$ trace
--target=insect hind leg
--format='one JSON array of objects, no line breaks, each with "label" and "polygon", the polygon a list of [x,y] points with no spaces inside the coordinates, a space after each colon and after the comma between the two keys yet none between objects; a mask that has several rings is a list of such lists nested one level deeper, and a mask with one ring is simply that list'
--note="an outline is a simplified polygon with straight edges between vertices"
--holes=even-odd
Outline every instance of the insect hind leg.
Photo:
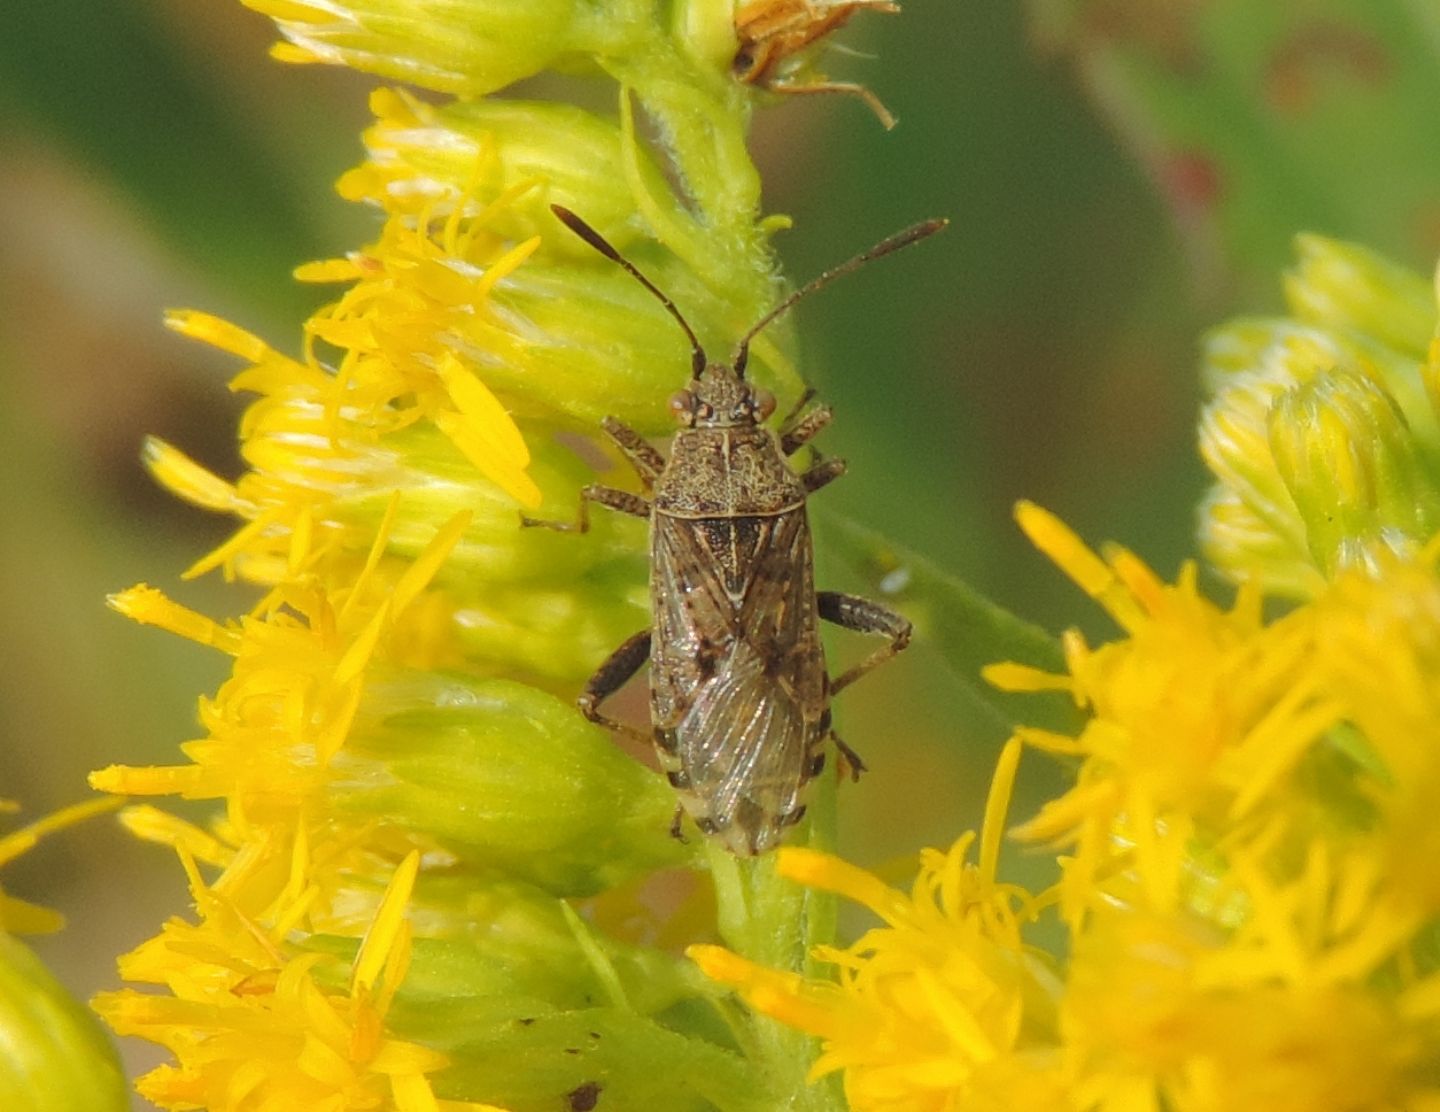
[{"label": "insect hind leg", "polygon": [[843,689],[908,646],[914,628],[909,620],[882,605],[860,597],[834,592],[818,592],[816,597],[819,617],[856,632],[883,634],[891,638],[889,642],[830,683],[830,691],[832,695]]},{"label": "insect hind leg", "polygon": [[858,782],[861,776],[869,768],[856,751],[852,748],[832,730],[829,735],[830,740],[834,743],[839,754],[837,764],[843,775],[847,771],[852,782]]},{"label": "insect hind leg", "polygon": [[576,702],[581,713],[589,720],[614,731],[642,740],[648,740],[641,732],[600,712],[599,706],[634,676],[650,657],[652,633],[647,629],[629,638],[606,659],[588,681]]}]

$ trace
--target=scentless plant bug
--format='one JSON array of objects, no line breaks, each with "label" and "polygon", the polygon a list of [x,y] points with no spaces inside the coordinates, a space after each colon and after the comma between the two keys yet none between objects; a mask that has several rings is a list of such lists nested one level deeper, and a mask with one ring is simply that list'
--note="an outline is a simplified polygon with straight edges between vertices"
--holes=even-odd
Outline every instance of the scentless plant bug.
[{"label": "scentless plant bug", "polygon": [[[634,430],[611,417],[602,426],[636,470],[651,498],[597,484],[583,488],[577,523],[523,521],[530,525],[586,531],[590,502],[650,521],[650,590],[653,626],[629,638],[595,671],[576,703],[589,720],[620,731],[627,728],[601,713],[600,707],[649,660],[653,740],[662,766],[679,797],[675,834],[683,812],[737,855],[755,855],[772,847],[803,816],[802,789],[825,766],[824,742],[832,738],[857,777],[864,763],[833,733],[829,705],[832,696],[909,644],[910,621],[876,603],[855,596],[815,590],[806,499],[845,471],[843,461],[828,458],[797,474],[785,461],[832,421],[832,410],[804,395],[776,434],[761,425],[774,411],[775,398],[745,381],[749,345],[758,333],[807,295],[867,262],[919,241],[946,226],[942,219],[915,225],[815,279],[779,303],[744,335],[728,365],[709,361],[690,325],[670,299],[580,217],[557,205],[554,214],[593,248],[618,264],[656,296],[683,329],[692,347],[691,381],[669,401],[678,425],[668,460]],[[828,676],[817,624],[820,619],[889,638],[889,642],[836,679]]]}]

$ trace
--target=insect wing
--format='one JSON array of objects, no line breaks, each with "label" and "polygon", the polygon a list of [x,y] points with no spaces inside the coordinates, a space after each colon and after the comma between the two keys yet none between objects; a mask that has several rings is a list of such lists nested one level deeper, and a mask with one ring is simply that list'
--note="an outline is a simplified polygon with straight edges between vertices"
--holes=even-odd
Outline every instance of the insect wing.
[{"label": "insect wing", "polygon": [[652,661],[653,714],[657,727],[673,733],[678,759],[690,782],[682,798],[696,819],[709,819],[721,830],[734,825],[756,853],[775,840],[807,777],[808,753],[825,705],[824,662],[816,630],[810,535],[802,508],[776,514],[694,520],[657,516],[652,553],[655,599],[655,650]]}]

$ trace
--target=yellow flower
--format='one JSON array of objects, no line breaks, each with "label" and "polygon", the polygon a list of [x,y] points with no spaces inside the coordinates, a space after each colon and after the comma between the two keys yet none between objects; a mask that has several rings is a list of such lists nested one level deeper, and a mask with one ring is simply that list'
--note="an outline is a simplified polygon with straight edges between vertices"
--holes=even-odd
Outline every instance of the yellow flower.
[{"label": "yellow flower", "polygon": [[[156,439],[145,445],[146,464],[161,483],[193,504],[238,519],[235,533],[183,574],[218,572],[252,589],[239,618],[211,619],[142,584],[112,598],[116,610],[227,654],[232,674],[200,707],[202,733],[160,768],[119,764],[92,774],[95,786],[117,793],[216,801],[224,812],[203,830],[144,805],[121,816],[133,835],[174,848],[186,866],[198,918],[172,921],[122,961],[122,976],[158,989],[104,994],[98,1005],[115,1028],[165,1045],[177,1060],[142,1079],[142,1091],[167,1108],[429,1110],[450,1097],[527,1108],[601,1107],[737,1112],[787,1105],[801,1088],[796,1039],[753,1031],[660,936],[640,889],[655,869],[703,863],[703,848],[670,838],[674,792],[573,707],[579,681],[647,620],[643,522],[600,514],[584,539],[522,526],[521,509],[549,521],[573,518],[578,490],[619,457],[596,433],[601,417],[616,416],[647,436],[673,427],[666,403],[691,368],[687,337],[648,291],[561,226],[549,208],[556,201],[585,216],[677,303],[710,352],[724,354],[782,293],[768,236],[788,220],[759,216],[760,182],[744,145],[754,91],[736,79],[733,5],[697,0],[663,21],[623,5],[487,0],[456,6],[409,0],[245,0],[279,24],[284,60],[348,64],[462,98],[434,104],[395,89],[374,92],[365,163],[340,178],[340,195],[378,210],[379,234],[360,251],[298,267],[300,281],[339,284],[336,300],[309,318],[299,350],[288,353],[203,311],[172,312],[168,326],[244,359],[231,389],[253,395],[239,426],[244,472],[227,479]],[[698,930],[768,939],[768,954],[799,963],[809,923],[829,920],[775,885],[767,864],[726,862]],[[616,112],[483,96],[550,67],[612,77]],[[801,391],[783,323],[756,340],[750,375],[788,402]]]},{"label": "yellow flower", "polygon": [[1367,850],[1376,857],[1373,883],[1381,890],[1370,894],[1402,915],[1412,930],[1440,915],[1440,879],[1429,865],[1440,848],[1440,823],[1436,822],[1436,801],[1440,799],[1440,752],[1433,743],[1435,726],[1440,717],[1440,575],[1435,566],[1440,543],[1431,543],[1427,552],[1412,560],[1388,558],[1372,571],[1355,571],[1341,577],[1315,605],[1317,668],[1344,708],[1345,721],[1358,733],[1359,757],[1370,765],[1363,798],[1376,812]]},{"label": "yellow flower", "polygon": [[[120,961],[126,979],[165,985],[171,995],[154,995],[131,990],[100,994],[94,1006],[120,1034],[138,1034],[170,1048],[178,1064],[159,1067],[138,1081],[139,1092],[163,1108],[225,1110],[260,1108],[395,1109],[399,1112],[436,1112],[439,1107],[427,1077],[447,1064],[444,1055],[386,1034],[385,1018],[410,961],[410,931],[404,911],[419,867],[419,854],[413,851],[397,866],[353,961],[346,990],[327,989],[317,976],[324,954],[292,952],[287,932],[304,917],[316,894],[308,883],[305,854],[294,855],[292,875],[271,904],[252,917],[243,910],[245,892],[271,864],[256,853],[230,865],[218,886],[206,885],[191,854],[180,846],[199,922],[169,921],[160,935]],[[488,1106],[449,1104],[478,1111]]]},{"label": "yellow flower", "polygon": [[[990,679],[1012,690],[1068,691],[1091,717],[1074,738],[1022,728],[1004,749],[992,788],[976,866],[965,862],[973,837],[962,837],[948,855],[927,854],[908,898],[844,861],[798,850],[781,854],[782,874],[865,904],[885,921],[847,948],[816,951],[837,970],[831,982],[766,968],[714,947],[691,947],[706,973],[735,988],[756,1010],[823,1040],[811,1077],[841,1070],[851,1108],[900,1112],[980,1108],[1064,1108],[1093,1112],[1440,1109],[1440,888],[1433,877],[1440,767],[1432,742],[1440,712],[1440,541],[1421,555],[1342,572],[1315,601],[1267,624],[1251,588],[1227,611],[1198,594],[1192,568],[1167,585],[1123,549],[1098,557],[1053,517],[1028,504],[1018,514],[1030,538],[1116,619],[1125,636],[1094,651],[1070,636],[1065,676],[1009,664],[989,668]],[[1032,896],[996,882],[1001,832],[1021,742],[1079,760],[1077,785],[1011,834],[1074,848],[1055,887]],[[1024,935],[1058,912],[1065,937],[1053,966],[1036,961]]]},{"label": "yellow flower", "polygon": [[[1223,976],[1222,970],[1234,971],[1233,942],[1195,918],[1109,910],[1099,913],[1073,943],[1061,1016],[1066,1058],[1072,1073],[1072,1098],[1079,1107],[1113,1110],[1168,1108],[1183,1112],[1260,1112],[1280,1108],[1303,1112],[1349,1109],[1431,1108],[1440,1100],[1440,1090],[1424,1077],[1438,1049],[1417,1024],[1407,1024],[1395,1000],[1358,982],[1326,984],[1318,977]],[[1256,912],[1280,910],[1274,903]]]},{"label": "yellow flower", "polygon": [[855,1112],[966,1108],[1066,1107],[1056,1046],[1056,984],[1041,960],[1021,942],[1020,925],[1034,911],[1024,891],[995,879],[996,856],[1020,747],[1012,741],[997,768],[976,864],[968,860],[975,847],[974,835],[965,835],[947,851],[926,850],[912,891],[907,896],[870,874],[830,855],[797,848],[779,849],[779,874],[815,889],[837,893],[869,908],[885,922],[845,948],[820,946],[814,957],[836,967],[837,983],[809,981],[797,974],[766,969],[716,946],[692,946],[688,952],[709,976],[734,987],[759,1012],[822,1038],[822,1050],[810,1073],[812,1081],[842,1070],[847,1100]]},{"label": "yellow flower", "polygon": [[1198,594],[1195,567],[1187,564],[1175,586],[1164,584],[1135,556],[1119,548],[1102,561],[1052,515],[1023,503],[1016,516],[1034,543],[1107,610],[1128,636],[1094,651],[1073,631],[1064,640],[1069,675],[1052,676],[1014,665],[991,666],[984,674],[997,686],[1011,690],[1065,689],[1092,715],[1077,738],[1024,729],[1019,735],[1039,748],[1081,758],[1076,785],[1015,832],[1021,838],[1075,848],[1061,888],[1066,917],[1076,922],[1105,890],[1137,876],[1151,905],[1161,909],[1181,894],[1193,839],[1262,829],[1284,811],[1289,780],[1299,759],[1339,717],[1340,709],[1309,664],[1313,647],[1305,624],[1291,621],[1263,624],[1258,591],[1242,588],[1232,610],[1224,611]]}]

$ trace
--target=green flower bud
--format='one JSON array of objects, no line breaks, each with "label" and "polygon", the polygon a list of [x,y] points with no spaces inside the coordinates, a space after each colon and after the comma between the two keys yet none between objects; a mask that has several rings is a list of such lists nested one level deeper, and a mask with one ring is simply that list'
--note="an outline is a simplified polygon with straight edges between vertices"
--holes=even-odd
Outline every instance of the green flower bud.
[{"label": "green flower bud", "polygon": [[272,17],[290,44],[274,51],[283,61],[339,64],[441,91],[464,95],[489,93],[545,69],[564,49],[576,6],[573,0],[469,0],[462,4],[425,0],[350,0],[344,3],[307,4],[302,0],[242,0],[247,6]]},{"label": "green flower bud", "polygon": [[1338,328],[1354,329],[1416,360],[1423,358],[1436,326],[1436,299],[1425,278],[1362,246],[1308,234],[1296,237],[1298,264],[1285,276],[1284,288],[1291,310],[1301,321]]},{"label": "green flower bud", "polygon": [[[341,527],[344,543],[363,556],[398,494],[387,542],[389,552],[413,559],[433,537],[436,526],[463,509],[473,514],[446,567],[446,583],[465,596],[478,590],[482,576],[486,591],[496,583],[539,582],[582,578],[594,569],[629,561],[632,581],[643,582],[643,523],[614,514],[594,514],[589,532],[582,538],[547,529],[523,527],[515,499],[479,473],[449,437],[430,423],[416,424],[373,443],[351,438],[333,443],[325,413],[306,400],[257,408],[243,453],[255,474],[242,480],[242,489],[262,511],[271,505],[318,504],[322,521]],[[577,510],[576,491],[595,474],[569,447],[537,437],[531,471],[545,498],[533,514],[540,519],[574,521]]]},{"label": "green flower bud", "polygon": [[330,805],[350,818],[374,817],[390,825],[437,841],[470,867],[491,868],[561,894],[588,895],[646,871],[683,862],[693,854],[669,835],[675,800],[664,778],[620,751],[605,730],[588,723],[570,703],[511,680],[479,680],[428,672],[374,677],[345,745],[331,763]]},{"label": "green flower bud", "polygon": [[11,1112],[56,1112],[73,1109],[88,1112],[122,1111],[130,1107],[128,1090],[115,1051],[94,1017],[67,993],[29,948],[4,931],[0,931],[0,1047],[0,1106]]},{"label": "green flower bud", "polygon": [[574,583],[548,586],[542,584],[480,589],[472,589],[453,613],[454,634],[466,657],[482,667],[506,665],[542,679],[561,682],[574,691],[623,640],[649,624],[648,598],[641,567],[628,558],[611,565],[599,566]]},{"label": "green flower bud", "polygon": [[1259,579],[1271,594],[1288,598],[1310,598],[1323,588],[1325,580],[1313,563],[1303,535],[1295,536],[1275,530],[1235,494],[1219,486],[1214,486],[1203,499],[1198,512],[1200,546],[1207,560],[1239,580]]},{"label": "green flower bud", "polygon": [[[590,928],[564,901],[518,881],[478,881],[472,872],[457,870],[428,872],[419,879],[406,913],[419,936],[412,939],[409,964],[397,1004],[419,1025],[430,1007],[459,999],[475,1009],[493,1008],[496,997],[514,1000],[521,1007],[547,1011],[584,1009],[619,995],[639,1014],[659,1014],[714,991],[691,963],[657,948],[627,945]],[[320,980],[341,989],[349,973],[359,941],[352,936],[320,934],[306,939],[303,949],[331,954],[340,960],[316,970]]]},{"label": "green flower bud", "polygon": [[[346,200],[372,200],[389,207],[449,215],[457,204],[476,214],[493,198],[507,198],[485,209],[484,227],[515,243],[543,234],[547,253],[592,262],[594,250],[556,223],[548,206],[557,203],[579,213],[622,251],[636,238],[635,203],[621,129],[613,122],[569,104],[488,99],[431,106],[399,90],[378,89],[370,97],[377,122],[364,134],[369,160],[342,176],[337,187]],[[634,169],[648,198],[663,209],[663,223],[679,222],[701,235],[645,149],[633,149]]]},{"label": "green flower bud", "polygon": [[[1300,597],[1311,595],[1330,572],[1365,557],[1375,543],[1409,545],[1431,520],[1428,473],[1440,473],[1440,415],[1419,360],[1436,326],[1432,293],[1420,277],[1364,249],[1312,236],[1299,237],[1300,262],[1286,280],[1286,293],[1297,319],[1239,319],[1206,337],[1203,376],[1213,396],[1200,417],[1201,454],[1219,482],[1200,510],[1201,534],[1208,557],[1238,579],[1258,576],[1269,591]],[[1354,419],[1356,436],[1321,436],[1317,414],[1340,404],[1327,421],[1342,428]],[[1334,375],[1342,375],[1351,386],[1308,387]],[[1303,411],[1318,422],[1303,429],[1292,427]],[[1423,503],[1405,505],[1406,491],[1420,490]],[[1369,475],[1381,485],[1369,496],[1362,475]],[[1359,447],[1365,435],[1382,435],[1389,439]],[[1288,397],[1284,414],[1274,411],[1280,398]],[[1364,458],[1352,462],[1347,442]],[[1326,498],[1342,499],[1343,505],[1326,505]],[[1348,538],[1342,534],[1351,527],[1362,531]],[[1325,463],[1329,450],[1342,453]]]},{"label": "green flower bud", "polygon": [[[691,377],[691,351],[685,335],[658,300],[618,266],[603,258],[558,260],[539,253],[497,286],[491,299],[497,313],[506,314],[513,337],[500,337],[494,324],[476,320],[473,339],[478,349],[508,349],[514,356],[486,368],[486,379],[499,394],[520,394],[593,428],[604,416],[614,416],[649,436],[674,431],[666,400]],[[652,241],[635,240],[624,249],[629,259],[675,302],[713,359],[728,360],[735,342],[769,308],[768,299],[733,301],[707,288],[684,263]],[[799,392],[799,381],[791,365],[776,353],[771,335],[758,344],[748,377],[776,393],[783,409]]]},{"label": "green flower bud", "polygon": [[1207,465],[1219,481],[1219,488],[1232,494],[1276,539],[1280,547],[1300,553],[1305,552],[1304,531],[1289,491],[1275,465],[1269,444],[1268,419],[1273,402],[1290,384],[1275,372],[1235,376],[1202,411],[1199,428],[1200,451]]},{"label": "green flower bud", "polygon": [[1275,462],[1303,522],[1309,551],[1327,577],[1346,567],[1370,565],[1381,548],[1407,554],[1425,542],[1440,526],[1440,493],[1419,462],[1407,423],[1395,402],[1369,378],[1354,372],[1335,370],[1285,392],[1276,401],[1268,417],[1269,439]]}]

